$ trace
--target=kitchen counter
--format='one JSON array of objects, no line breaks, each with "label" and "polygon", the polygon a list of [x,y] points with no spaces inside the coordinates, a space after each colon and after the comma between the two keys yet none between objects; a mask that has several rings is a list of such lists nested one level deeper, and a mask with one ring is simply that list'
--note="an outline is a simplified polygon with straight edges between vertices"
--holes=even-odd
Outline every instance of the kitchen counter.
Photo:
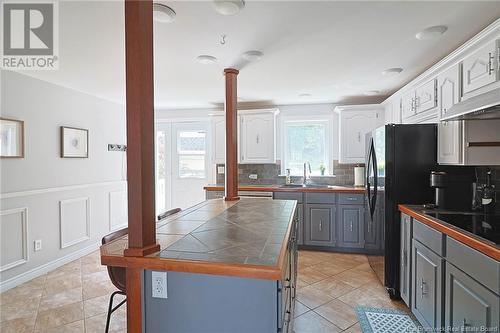
[{"label": "kitchen counter", "polygon": [[[282,185],[273,184],[275,185],[242,185],[238,186],[238,190],[243,191],[249,191],[272,192],[313,192],[336,193],[365,193],[366,191],[364,187],[344,186],[321,186],[315,187],[314,185],[310,185],[306,187],[285,187]],[[224,186],[216,185],[208,185],[204,187],[204,190],[209,191],[224,191]]]},{"label": "kitchen counter", "polygon": [[221,275],[276,280],[281,278],[285,269],[285,257],[295,214],[296,202],[288,200],[274,200],[262,198],[243,198],[238,201],[227,202],[221,199],[206,201],[169,217],[157,223],[157,238],[161,247],[161,251],[145,257],[125,257],[123,253],[128,244],[126,236],[101,247],[101,261],[103,265],[130,267],[139,267],[147,269]]},{"label": "kitchen counter", "polygon": [[[434,210],[426,209],[421,206],[411,205],[399,205],[399,210],[404,213],[412,217],[422,223],[441,232],[474,249],[496,260],[500,261],[500,245],[492,241],[486,239],[468,231],[451,224],[429,215],[427,213],[435,213],[440,211]],[[444,213],[451,213],[449,212],[443,212]]]}]

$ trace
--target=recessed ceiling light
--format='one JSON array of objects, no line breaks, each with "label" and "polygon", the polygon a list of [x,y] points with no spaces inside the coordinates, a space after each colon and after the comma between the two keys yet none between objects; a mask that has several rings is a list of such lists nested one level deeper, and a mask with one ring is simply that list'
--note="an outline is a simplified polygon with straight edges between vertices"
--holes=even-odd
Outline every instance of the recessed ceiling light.
[{"label": "recessed ceiling light", "polygon": [[436,38],[440,36],[446,32],[448,27],[444,26],[440,25],[441,26],[435,26],[429,27],[419,32],[415,35],[416,38],[420,40],[426,40]]},{"label": "recessed ceiling light", "polygon": [[218,12],[223,15],[233,15],[237,13],[242,9],[244,8],[245,4],[246,3],[242,0],[214,0],[214,6],[217,12]]},{"label": "recessed ceiling light", "polygon": [[383,75],[387,76],[391,76],[396,75],[402,72],[404,70],[401,68],[390,68],[383,71],[382,72]]},{"label": "recessed ceiling light", "polygon": [[196,58],[196,60],[197,62],[203,64],[212,64],[217,62],[217,58],[213,56],[207,55],[201,55]]},{"label": "recessed ceiling light", "polygon": [[263,54],[261,51],[253,50],[252,51],[248,51],[242,54],[242,57],[246,60],[251,62],[260,60],[262,58]]},{"label": "recessed ceiling light", "polygon": [[301,93],[303,94],[299,94],[298,97],[301,98],[307,98],[312,96],[311,94],[307,93]]},{"label": "recessed ceiling light", "polygon": [[380,92],[379,90],[372,90],[364,92],[364,95],[369,96],[375,96],[381,93]]},{"label": "recessed ceiling light", "polygon": [[170,23],[174,21],[176,16],[176,12],[171,8],[165,5],[158,3],[153,3],[153,19],[156,21],[164,23]]}]

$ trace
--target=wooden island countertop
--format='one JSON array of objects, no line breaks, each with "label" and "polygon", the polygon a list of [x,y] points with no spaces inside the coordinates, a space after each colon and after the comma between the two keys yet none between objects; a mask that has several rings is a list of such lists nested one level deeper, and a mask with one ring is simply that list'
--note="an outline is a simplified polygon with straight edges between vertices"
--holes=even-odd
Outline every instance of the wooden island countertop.
[{"label": "wooden island countertop", "polygon": [[208,200],[157,222],[157,240],[160,245],[160,251],[144,257],[136,257],[124,256],[124,251],[128,246],[127,235],[100,248],[102,265],[148,269],[244,277],[261,279],[278,280],[283,276],[287,249],[296,209],[296,200],[273,200],[266,198],[243,198],[238,201],[225,201],[221,199]]}]

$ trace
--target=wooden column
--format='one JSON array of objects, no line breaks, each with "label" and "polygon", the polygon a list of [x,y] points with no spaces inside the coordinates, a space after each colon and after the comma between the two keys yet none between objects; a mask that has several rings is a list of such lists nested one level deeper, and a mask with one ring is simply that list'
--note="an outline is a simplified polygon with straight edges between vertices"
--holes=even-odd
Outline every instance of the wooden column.
[{"label": "wooden column", "polygon": [[227,68],[224,70],[225,78],[225,115],[226,137],[225,174],[225,195],[224,199],[227,201],[232,201],[239,200],[238,193],[238,167],[237,134],[237,76],[239,72],[237,69]]},{"label": "wooden column", "polygon": [[[125,40],[126,62],[126,98],[127,132],[127,165],[128,187],[128,248],[123,253],[127,256],[143,256],[160,250],[160,246],[156,242],[155,204],[154,133],[153,56],[153,9],[151,0],[125,0]],[[126,267],[127,318],[127,332],[132,333],[141,333],[143,328],[143,320],[142,307],[143,301],[141,281],[143,270],[139,268]]]},{"label": "wooden column", "polygon": [[153,76],[153,12],[151,0],[125,0],[125,31],[126,69],[126,99],[127,121],[127,165],[128,187],[128,237],[129,247],[125,251],[126,256],[143,256],[157,251],[161,248],[156,243],[155,216],[155,206],[154,133],[154,111],[153,106],[154,100],[153,89],[154,85]]}]

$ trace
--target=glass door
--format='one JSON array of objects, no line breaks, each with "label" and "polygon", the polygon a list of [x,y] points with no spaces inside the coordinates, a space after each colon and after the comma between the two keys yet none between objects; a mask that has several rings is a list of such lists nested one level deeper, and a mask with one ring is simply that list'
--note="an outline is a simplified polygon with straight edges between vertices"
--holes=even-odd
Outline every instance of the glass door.
[{"label": "glass door", "polygon": [[171,197],[171,162],[172,158],[171,149],[171,123],[159,123],[156,127],[156,180],[155,184],[156,190],[156,216],[172,208]]}]

